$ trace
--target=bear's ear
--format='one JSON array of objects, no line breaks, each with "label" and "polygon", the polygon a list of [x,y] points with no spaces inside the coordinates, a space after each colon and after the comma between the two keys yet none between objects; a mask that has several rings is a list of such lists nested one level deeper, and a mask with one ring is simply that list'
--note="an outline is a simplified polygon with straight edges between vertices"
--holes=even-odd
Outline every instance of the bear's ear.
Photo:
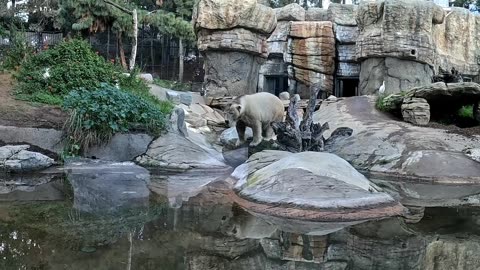
[{"label": "bear's ear", "polygon": [[236,105],[235,108],[240,114],[242,107],[241,105]]}]

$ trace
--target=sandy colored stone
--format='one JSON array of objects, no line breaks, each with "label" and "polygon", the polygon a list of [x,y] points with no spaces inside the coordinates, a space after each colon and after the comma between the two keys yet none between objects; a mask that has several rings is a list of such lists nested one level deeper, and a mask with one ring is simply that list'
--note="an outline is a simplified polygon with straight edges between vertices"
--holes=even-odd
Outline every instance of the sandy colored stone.
[{"label": "sandy colored stone", "polygon": [[285,22],[282,21],[278,22],[274,31],[267,40],[267,42],[281,41],[286,42],[288,39],[289,34],[290,30],[290,22]]},{"label": "sandy colored stone", "polygon": [[436,50],[437,56],[436,58],[435,67],[441,66],[444,70],[449,70],[453,67],[463,74],[472,75],[476,75],[479,71],[478,58],[480,54],[479,50],[480,46],[480,17],[475,15],[464,8],[453,8],[451,12],[445,19],[445,23],[434,26],[432,36],[436,45]]},{"label": "sandy colored stone", "polygon": [[198,47],[200,51],[214,50],[247,52],[256,55],[265,55],[267,52],[266,37],[242,28],[234,28],[234,29],[222,31],[201,30],[198,34]]},{"label": "sandy colored stone", "polygon": [[290,36],[297,38],[302,38],[321,37],[332,38],[334,37],[332,23],[327,21],[323,22],[291,22],[290,31]]},{"label": "sandy colored stone", "polygon": [[202,28],[211,30],[230,29],[237,27],[247,28],[256,32],[268,34],[274,30],[276,23],[276,16],[274,10],[264,5],[258,4],[256,0],[238,1],[208,0],[202,0],[194,7],[193,20],[195,27],[197,30]]}]

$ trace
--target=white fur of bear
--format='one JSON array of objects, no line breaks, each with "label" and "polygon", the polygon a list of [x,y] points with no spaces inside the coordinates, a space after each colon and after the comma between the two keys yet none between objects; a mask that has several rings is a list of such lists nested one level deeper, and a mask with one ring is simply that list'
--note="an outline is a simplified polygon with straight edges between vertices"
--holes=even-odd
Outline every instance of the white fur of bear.
[{"label": "white fur of bear", "polygon": [[226,123],[231,127],[236,127],[239,138],[237,142],[237,146],[245,142],[245,131],[246,127],[250,127],[253,132],[253,140],[250,144],[250,146],[255,146],[262,142],[263,137],[267,140],[273,139],[274,135],[274,131],[270,124],[273,122],[282,122],[284,117],[284,106],[282,101],[274,95],[267,92],[261,92],[255,94],[239,96],[233,101],[231,105],[227,107],[226,114]]}]

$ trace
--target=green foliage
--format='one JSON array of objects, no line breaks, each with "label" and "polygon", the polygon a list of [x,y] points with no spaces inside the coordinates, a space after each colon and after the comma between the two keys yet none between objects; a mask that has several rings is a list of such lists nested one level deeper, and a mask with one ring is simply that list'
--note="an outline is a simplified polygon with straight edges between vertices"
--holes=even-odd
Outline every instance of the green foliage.
[{"label": "green foliage", "polygon": [[458,114],[459,117],[464,118],[470,119],[474,119],[473,110],[473,105],[469,105],[471,106],[464,106],[459,109],[457,114]]},{"label": "green foliage", "polygon": [[136,125],[143,127],[150,133],[154,135],[158,135],[164,130],[166,121],[167,114],[166,110],[162,111],[159,107],[129,92],[124,91],[107,84],[102,84],[100,88],[96,89],[88,89],[84,88],[70,92],[65,98],[64,104],[64,108],[70,112],[70,116],[65,125],[66,132],[75,144],[79,145],[82,149],[86,149],[94,145],[103,143],[107,141],[117,132],[126,132],[135,128]]},{"label": "green foliage", "polygon": [[191,91],[191,87],[192,87],[191,83],[184,83],[173,81],[156,79],[154,80],[154,84],[155,84],[161,87],[174,90],[181,91]]},{"label": "green foliage", "polygon": [[[18,81],[17,92],[21,94],[27,94],[31,95],[39,92],[50,93],[54,95],[62,96],[79,87],[93,88],[98,87],[101,82],[114,83],[118,77],[116,68],[102,57],[95,53],[87,42],[79,39],[73,39],[75,40],[65,41],[51,49],[44,51],[29,58],[20,68],[15,77]],[[44,77],[48,67],[49,78]]]},{"label": "green foliage", "polygon": [[59,106],[63,104],[63,100],[62,97],[58,96],[52,94],[47,92],[46,92],[41,91],[30,94],[25,94],[19,93],[16,95],[16,99],[26,101],[51,105]]},{"label": "green foliage", "polygon": [[[24,63],[28,58],[35,50],[28,44],[25,34],[24,30],[18,30],[12,25],[10,32],[10,44],[7,49],[5,55],[1,64],[3,69],[10,70],[14,70]],[[6,33],[1,33],[2,35],[6,35]]]},{"label": "green foliage", "polygon": [[172,12],[168,12],[161,10],[157,11],[159,12],[152,13],[143,17],[142,21],[147,24],[151,25],[159,29],[160,32],[171,35],[184,40],[188,42],[195,42],[196,38],[193,28],[193,25],[188,21],[180,17],[176,16],[176,14]]}]

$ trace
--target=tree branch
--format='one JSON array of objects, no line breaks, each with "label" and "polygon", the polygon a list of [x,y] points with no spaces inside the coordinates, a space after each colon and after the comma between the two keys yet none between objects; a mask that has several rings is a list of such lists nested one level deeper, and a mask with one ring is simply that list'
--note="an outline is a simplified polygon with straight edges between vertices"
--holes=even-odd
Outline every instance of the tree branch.
[{"label": "tree branch", "polygon": [[113,6],[126,13],[133,15],[134,12],[110,0],[104,0],[104,2]]}]

